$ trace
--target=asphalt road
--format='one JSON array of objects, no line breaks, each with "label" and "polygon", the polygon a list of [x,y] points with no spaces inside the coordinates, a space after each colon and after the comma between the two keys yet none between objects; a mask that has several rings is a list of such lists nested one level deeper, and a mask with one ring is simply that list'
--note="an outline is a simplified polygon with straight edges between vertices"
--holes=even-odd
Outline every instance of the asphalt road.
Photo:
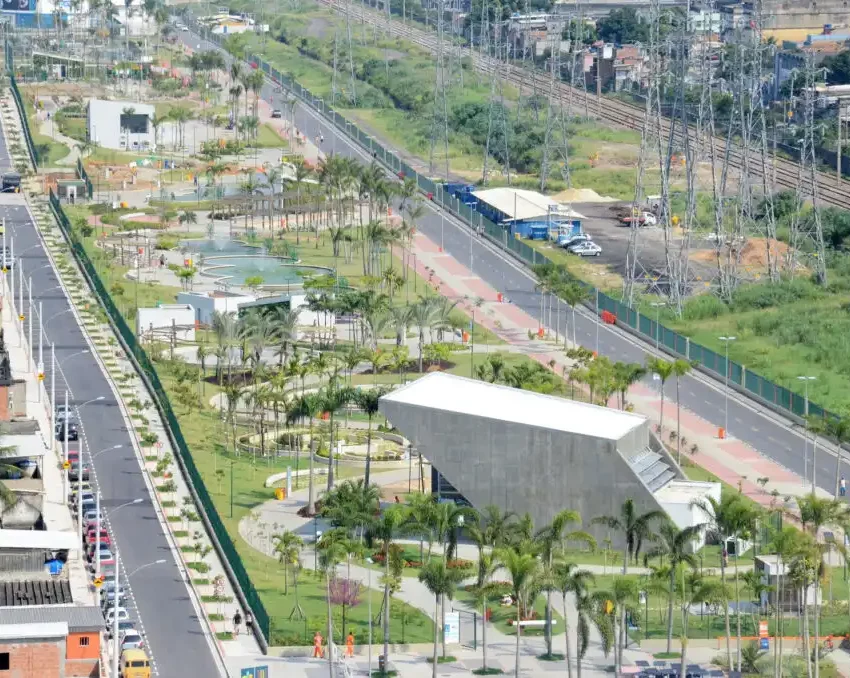
[{"label": "asphalt road", "polygon": [[[112,537],[117,544],[125,575],[163,558],[167,562],[142,569],[131,576],[129,583],[132,591],[138,619],[143,625],[157,675],[163,678],[183,678],[187,676],[219,676],[220,672],[204,632],[154,510],[128,430],[112,390],[98,364],[88,351],[88,346],[50,263],[26,205],[1,205],[2,214],[6,219],[6,238],[14,238],[14,250],[25,276],[31,276],[34,309],[42,301],[45,326],[45,384],[51,384],[49,342],[55,342],[57,402],[62,403],[67,382],[70,403],[78,407],[103,395],[103,400],[84,405],[79,413],[82,426],[81,444],[94,456],[93,469],[102,497],[102,510],[104,514],[137,498],[144,499],[141,503],[122,507],[109,515]],[[10,162],[5,140],[0,134],[0,167]],[[32,353],[37,361],[37,331]]]},{"label": "asphalt road", "polygon": [[[529,271],[482,239],[472,235],[469,228],[457,220],[439,213],[435,205],[426,202],[427,212],[417,224],[417,229],[434,241],[442,244],[445,251],[473,271],[517,306],[536,318],[540,316],[540,296],[535,290],[535,280]],[[728,423],[725,427],[730,437],[739,439],[798,475],[811,477],[812,443],[806,445],[801,428],[774,413],[766,410],[749,399],[731,391],[728,398]],[[580,344],[618,361],[643,363],[651,347],[615,328],[597,322],[593,313],[584,311],[577,316],[577,338]],[[724,426],[726,419],[726,396],[723,384],[700,373],[684,377],[681,383],[681,405],[718,427]],[[321,150],[355,157],[365,163],[370,161],[368,154],[312,109],[299,102],[295,117],[297,128],[311,139],[321,133],[325,136]],[[816,481],[818,486],[831,492],[835,490],[836,458],[834,453],[819,446],[816,461]],[[181,32],[180,39],[194,49],[221,49],[189,32]],[[262,92],[263,98],[283,109],[281,97],[270,84]],[[842,460],[840,474],[850,475],[850,465]],[[674,388],[669,383],[665,394],[672,400],[675,396]],[[224,54],[229,65],[231,56]]]}]

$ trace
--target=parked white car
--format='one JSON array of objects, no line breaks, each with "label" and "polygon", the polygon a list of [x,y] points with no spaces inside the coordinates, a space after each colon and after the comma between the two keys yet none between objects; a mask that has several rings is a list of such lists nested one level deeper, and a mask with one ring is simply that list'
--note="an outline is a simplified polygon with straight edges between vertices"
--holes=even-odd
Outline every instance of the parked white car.
[{"label": "parked white car", "polygon": [[584,257],[587,256],[599,256],[603,249],[591,241],[585,241],[585,242],[577,244],[575,246],[568,248],[571,253]]},{"label": "parked white car", "polygon": [[119,606],[117,608],[113,607],[109,607],[104,610],[104,618],[108,628],[113,624],[113,618],[117,611],[118,621],[129,621],[129,613],[126,608]]}]

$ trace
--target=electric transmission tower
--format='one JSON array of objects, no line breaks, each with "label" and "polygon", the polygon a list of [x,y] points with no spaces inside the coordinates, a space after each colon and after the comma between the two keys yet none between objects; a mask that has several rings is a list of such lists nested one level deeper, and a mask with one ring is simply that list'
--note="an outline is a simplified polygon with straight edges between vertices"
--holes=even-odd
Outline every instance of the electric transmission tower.
[{"label": "electric transmission tower", "polygon": [[562,97],[558,93],[556,82],[560,83],[561,75],[560,49],[558,45],[550,58],[550,75],[546,124],[540,175],[541,180],[540,187],[541,192],[545,191],[547,181],[553,161],[560,165],[563,180],[569,188],[571,185],[569,166],[568,130]]},{"label": "electric transmission tower", "polygon": [[449,136],[448,113],[447,91],[449,75],[446,68],[444,53],[444,36],[443,32],[444,14],[443,0],[439,0],[437,21],[438,31],[438,45],[435,69],[435,78],[433,95],[430,138],[429,167],[429,174],[433,177],[435,173],[435,158],[436,148],[439,142],[438,137],[442,137],[445,166],[445,179],[449,181]]}]

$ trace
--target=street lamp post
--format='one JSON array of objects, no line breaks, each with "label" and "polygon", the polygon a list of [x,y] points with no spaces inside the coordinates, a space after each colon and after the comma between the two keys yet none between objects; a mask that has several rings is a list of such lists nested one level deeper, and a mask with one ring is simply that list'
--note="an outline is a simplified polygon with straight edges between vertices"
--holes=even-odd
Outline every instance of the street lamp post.
[{"label": "street lamp post", "polygon": [[[118,677],[120,640],[118,636],[118,602],[119,580],[119,555],[116,549],[115,554],[115,565],[113,611],[112,627],[113,633],[113,648],[112,675]],[[166,559],[160,559],[138,567],[126,576],[129,586],[129,578],[141,570],[156,565],[165,563]]]},{"label": "street lamp post", "polygon": [[656,350],[659,350],[660,340],[660,326],[659,328],[660,320],[660,308],[667,305],[665,302],[652,302],[650,305],[656,309],[655,326],[655,346]]},{"label": "street lamp post", "polygon": [[722,336],[718,338],[725,343],[725,359],[724,363],[725,367],[724,394],[724,438],[727,434],[728,430],[728,405],[729,383],[729,344],[737,338],[734,336]]},{"label": "street lamp post", "polygon": [[[80,500],[82,496],[83,472],[83,460],[82,447],[80,446],[78,457],[78,495],[77,508],[78,526],[81,542],[84,537],[83,531],[82,512],[82,501]],[[106,396],[100,396],[84,403],[76,408],[77,412],[90,403],[103,400]],[[67,450],[68,426],[69,414],[66,406],[65,419],[65,442]]]},{"label": "street lamp post", "polygon": [[368,582],[367,586],[369,590],[368,593],[368,618],[369,622],[368,627],[368,675],[372,676],[372,625],[373,627],[371,586],[372,584],[372,567],[370,566],[374,564],[373,558],[366,558],[366,562],[368,563]]},{"label": "street lamp post", "polygon": [[[99,489],[96,494],[96,529],[95,542],[96,546],[95,550],[96,554],[96,577],[100,576],[101,567],[100,546],[100,534],[102,527],[100,504],[101,500],[101,494]],[[122,504],[108,512],[108,515],[111,515],[120,509],[126,506],[140,504],[143,500],[141,497]],[[121,445],[116,446],[121,448]]]},{"label": "street lamp post", "polygon": [[[799,376],[796,378],[804,383],[804,448],[805,470],[805,477],[808,477],[808,426],[809,404],[808,392],[809,382],[816,380],[816,376]],[[812,481],[811,486],[812,493],[815,493],[816,481],[816,472],[815,468],[816,458],[816,437],[813,437]]]},{"label": "street lamp post", "polygon": [[[67,464],[69,460],[68,441],[68,392],[66,388],[64,398],[64,413],[63,427],[64,431],[63,440],[63,462]],[[70,467],[65,470],[65,496],[68,497],[69,493],[69,483]]]}]

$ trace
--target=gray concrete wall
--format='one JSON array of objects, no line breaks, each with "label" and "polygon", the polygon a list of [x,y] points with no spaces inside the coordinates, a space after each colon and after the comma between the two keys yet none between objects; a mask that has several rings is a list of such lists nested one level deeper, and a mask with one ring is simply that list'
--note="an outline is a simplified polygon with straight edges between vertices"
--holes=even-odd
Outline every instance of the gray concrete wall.
[{"label": "gray concrete wall", "polygon": [[449,413],[381,400],[381,410],[401,432],[477,509],[493,503],[504,510],[531,514],[536,527],[543,527],[560,510],[567,508],[579,511],[586,527],[600,540],[610,536],[617,548],[619,536],[590,523],[594,517],[617,514],[623,501],[631,496],[641,511],[661,508],[618,452],[614,442],[528,426]]},{"label": "gray concrete wall", "polygon": [[[819,34],[822,30],[824,24],[831,23],[837,27],[850,25],[850,9],[844,0],[809,0],[802,2],[792,2],[788,0],[769,0],[763,4],[763,16],[764,28],[773,29],[791,28],[798,29],[811,28],[813,33]],[[846,32],[840,28],[836,28],[836,32]]]}]

